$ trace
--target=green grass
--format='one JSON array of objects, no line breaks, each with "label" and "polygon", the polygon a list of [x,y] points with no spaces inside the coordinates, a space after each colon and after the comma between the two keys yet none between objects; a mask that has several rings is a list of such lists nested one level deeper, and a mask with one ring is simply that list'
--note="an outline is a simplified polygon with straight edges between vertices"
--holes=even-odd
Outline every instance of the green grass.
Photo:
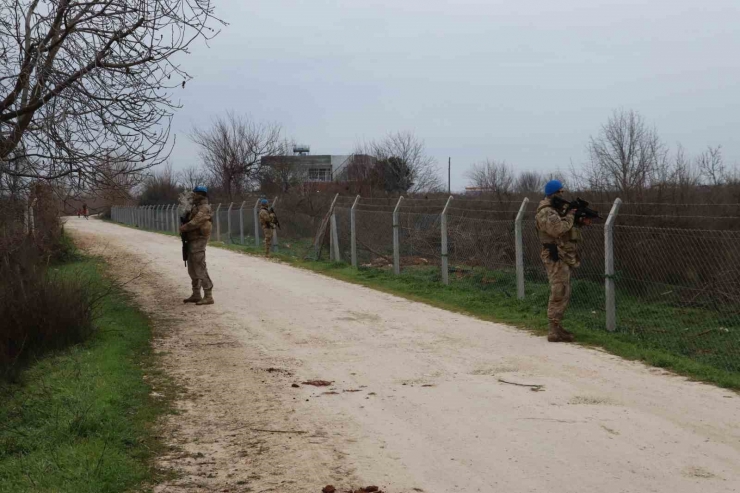
[{"label": "green grass", "polygon": [[[154,375],[149,346],[151,331],[147,318],[133,306],[122,291],[112,287],[111,293],[102,301],[94,335],[87,342],[47,356],[33,363],[22,373],[19,383],[0,387],[0,492],[118,492],[133,488],[140,489],[156,476],[150,460],[159,446],[150,433],[150,426],[160,414],[168,410],[169,400],[150,398],[151,387],[144,381],[144,374]],[[101,273],[101,265],[93,259],[80,259],[57,267],[61,275],[86,276],[93,282],[108,286],[108,282]],[[170,391],[157,389],[166,394]]]},{"label": "green grass", "polygon": [[[736,311],[728,310],[723,314],[713,310],[681,307],[672,300],[638,298],[618,291],[618,330],[612,333],[604,331],[605,320],[603,284],[577,278],[572,284],[572,300],[565,319],[566,327],[576,334],[579,344],[598,347],[629,360],[638,360],[701,381],[740,391],[740,328]],[[451,285],[443,285],[438,267],[406,267],[398,277],[388,270],[369,268],[354,269],[345,263],[302,260],[310,241],[293,242],[289,249],[283,244],[292,242],[281,239],[280,252],[273,256],[294,266],[456,312],[464,313],[481,319],[509,324],[542,335],[546,334],[547,326],[546,310],[549,294],[548,283],[528,280],[526,284],[526,299],[517,300],[514,273],[505,271],[487,271],[466,268],[450,274]],[[213,246],[259,255],[263,251],[252,246],[212,242]]]}]

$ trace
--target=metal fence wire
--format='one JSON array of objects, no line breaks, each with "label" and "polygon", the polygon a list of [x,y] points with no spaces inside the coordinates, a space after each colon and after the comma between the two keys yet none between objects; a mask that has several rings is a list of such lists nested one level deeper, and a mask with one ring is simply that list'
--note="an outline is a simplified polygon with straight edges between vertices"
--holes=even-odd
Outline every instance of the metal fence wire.
[{"label": "metal fence wire", "polygon": [[[647,225],[650,215],[626,213],[621,219],[616,205],[610,220],[582,228],[581,265],[572,271],[572,296],[565,323],[599,331],[610,330],[619,338],[636,342],[644,347],[681,355],[722,370],[740,372],[740,230],[701,230],[664,226],[668,224],[681,224],[682,216],[659,216],[658,227]],[[279,214],[282,228],[278,232],[281,250],[303,258],[310,251],[329,252],[331,261],[351,264],[361,269],[377,269],[425,283],[444,284],[482,300],[516,302],[521,309],[545,317],[549,291],[534,220],[538,201],[488,203],[481,201],[336,197],[332,209],[318,215],[294,210],[289,214]],[[254,202],[241,208],[222,206],[217,216],[221,229],[220,239],[251,246],[255,243]],[[159,207],[113,207],[112,216],[115,221],[150,229],[173,231],[178,213],[175,206]],[[639,205],[625,203],[626,208],[637,210]],[[316,234],[324,223],[327,234]]]}]

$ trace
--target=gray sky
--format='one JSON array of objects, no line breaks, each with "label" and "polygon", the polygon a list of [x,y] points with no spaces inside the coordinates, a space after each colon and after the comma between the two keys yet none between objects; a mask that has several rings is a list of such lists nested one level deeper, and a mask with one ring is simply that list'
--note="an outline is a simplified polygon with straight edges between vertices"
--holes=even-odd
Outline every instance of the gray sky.
[{"label": "gray sky", "polygon": [[208,47],[200,43],[182,61],[184,68],[196,78],[175,94],[185,107],[176,114],[173,129],[178,138],[172,158],[176,169],[198,163],[197,150],[186,136],[192,125],[207,125],[212,117],[230,110],[283,124],[286,137],[311,145],[313,154],[348,154],[356,142],[381,137],[389,131],[413,130],[446,172],[447,156],[452,156],[452,188],[460,191],[466,184],[465,172],[471,164],[486,158],[505,160],[519,170],[566,170],[585,161],[585,143],[617,107],[640,111],[672,148],[680,141],[692,155],[709,145],[722,144],[728,164],[740,163],[740,61],[740,0],[457,0],[296,1],[274,0],[216,0],[217,14],[230,23]]}]

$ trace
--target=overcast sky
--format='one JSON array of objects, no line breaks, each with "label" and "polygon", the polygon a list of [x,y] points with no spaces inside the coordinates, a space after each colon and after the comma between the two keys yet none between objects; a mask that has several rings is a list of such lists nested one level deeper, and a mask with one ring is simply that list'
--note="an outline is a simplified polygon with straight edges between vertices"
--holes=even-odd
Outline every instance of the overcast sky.
[{"label": "overcast sky", "polygon": [[446,172],[447,157],[452,156],[452,188],[460,190],[468,183],[465,174],[470,165],[487,157],[508,162],[518,170],[565,170],[586,160],[585,144],[616,107],[640,111],[672,148],[680,141],[693,155],[709,145],[722,145],[728,164],[740,163],[740,0],[401,0],[353,1],[215,0],[218,15],[230,24],[207,46],[201,43],[181,63],[196,78],[176,93],[184,107],[176,114],[173,126],[177,139],[172,161],[177,170],[198,163],[197,150],[186,136],[193,125],[207,125],[212,118],[229,110],[282,124],[287,137],[310,145],[313,154],[349,154],[358,141],[374,139],[395,130],[415,131]]}]

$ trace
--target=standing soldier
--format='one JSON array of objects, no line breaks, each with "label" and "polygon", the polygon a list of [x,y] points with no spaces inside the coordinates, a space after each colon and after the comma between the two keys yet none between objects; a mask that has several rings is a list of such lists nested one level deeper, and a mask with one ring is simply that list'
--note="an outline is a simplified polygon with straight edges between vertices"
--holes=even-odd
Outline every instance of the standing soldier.
[{"label": "standing soldier", "polygon": [[86,220],[87,218],[88,220],[88,208],[86,203],[84,204],[83,205],[83,209],[82,207],[83,214]]},{"label": "standing soldier", "polygon": [[[187,264],[192,283],[192,296],[182,301],[186,303],[196,303],[196,305],[203,305],[214,304],[212,293],[213,284],[207,272],[205,253],[212,229],[212,214],[207,195],[207,188],[203,186],[196,186],[193,191],[191,210],[187,213],[186,222],[180,227],[179,231],[186,234],[187,244]],[[204,291],[204,297],[201,296],[201,286]]]},{"label": "standing soldier", "polygon": [[275,227],[276,217],[274,212],[270,212],[267,199],[264,198],[260,200],[259,222],[262,228],[265,239],[265,253],[266,257],[270,257],[270,251],[272,243],[273,231]]},{"label": "standing soldier", "polygon": [[570,300],[571,290],[570,281],[571,269],[579,267],[580,259],[577,250],[578,244],[581,240],[580,224],[574,224],[575,216],[575,210],[565,211],[566,202],[562,200],[563,184],[557,180],[552,180],[545,185],[545,192],[546,198],[540,202],[535,218],[539,238],[542,245],[541,258],[546,269],[551,290],[548,307],[549,330],[548,341],[553,342],[572,342],[574,338],[573,334],[562,327],[561,323],[565,312]]}]

